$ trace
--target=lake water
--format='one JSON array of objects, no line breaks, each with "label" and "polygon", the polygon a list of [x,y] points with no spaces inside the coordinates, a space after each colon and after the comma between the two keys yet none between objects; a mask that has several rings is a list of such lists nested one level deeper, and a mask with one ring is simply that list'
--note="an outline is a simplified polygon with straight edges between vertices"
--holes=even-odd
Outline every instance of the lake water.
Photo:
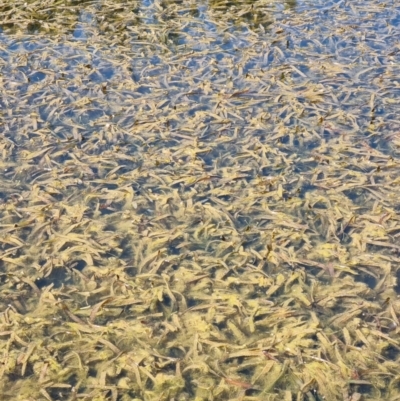
[{"label": "lake water", "polygon": [[286,400],[400,400],[399,360],[400,266],[400,118],[400,5],[394,1],[268,1],[109,1],[0,1],[0,392],[2,400],[196,400]]}]

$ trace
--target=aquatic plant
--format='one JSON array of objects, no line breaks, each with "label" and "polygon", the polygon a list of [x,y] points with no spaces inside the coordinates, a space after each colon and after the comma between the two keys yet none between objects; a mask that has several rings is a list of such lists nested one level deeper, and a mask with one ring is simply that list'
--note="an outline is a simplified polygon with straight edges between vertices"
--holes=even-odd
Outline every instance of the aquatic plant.
[{"label": "aquatic plant", "polygon": [[382,1],[254,1],[151,1],[0,1],[0,155],[0,393],[3,400],[306,400],[399,399],[399,244],[399,123],[396,117],[399,101],[398,4]]}]

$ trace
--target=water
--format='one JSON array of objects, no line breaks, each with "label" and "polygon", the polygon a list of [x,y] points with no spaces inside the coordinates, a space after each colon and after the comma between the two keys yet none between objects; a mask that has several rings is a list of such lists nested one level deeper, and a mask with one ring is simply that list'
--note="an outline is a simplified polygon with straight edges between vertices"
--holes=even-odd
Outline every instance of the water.
[{"label": "water", "polygon": [[101,1],[0,2],[0,152],[0,318],[0,390],[3,399],[14,399],[183,400],[316,400],[397,399],[399,280],[398,226],[399,120],[399,5],[390,1],[173,1],[111,2]]}]

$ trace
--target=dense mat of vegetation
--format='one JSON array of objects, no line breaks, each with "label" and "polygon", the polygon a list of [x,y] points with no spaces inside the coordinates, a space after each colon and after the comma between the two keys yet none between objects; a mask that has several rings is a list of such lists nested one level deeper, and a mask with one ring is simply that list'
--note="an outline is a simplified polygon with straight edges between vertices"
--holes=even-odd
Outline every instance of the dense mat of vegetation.
[{"label": "dense mat of vegetation", "polygon": [[111,400],[185,400],[208,401],[243,400],[400,400],[399,272],[400,262],[400,121],[398,117],[400,98],[400,7],[397,2],[368,0],[305,1],[130,1],[0,0],[0,329],[0,399],[5,400]]}]

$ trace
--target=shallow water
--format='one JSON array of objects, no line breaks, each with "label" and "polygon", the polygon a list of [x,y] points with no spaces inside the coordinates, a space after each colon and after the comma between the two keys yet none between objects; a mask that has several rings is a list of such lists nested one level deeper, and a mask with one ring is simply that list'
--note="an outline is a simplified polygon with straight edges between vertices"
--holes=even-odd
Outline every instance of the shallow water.
[{"label": "shallow water", "polygon": [[398,399],[399,320],[399,186],[399,37],[400,5],[389,1],[142,1],[92,1],[0,2],[0,154],[0,317],[0,388],[2,399],[67,400],[211,400],[315,400]]}]

